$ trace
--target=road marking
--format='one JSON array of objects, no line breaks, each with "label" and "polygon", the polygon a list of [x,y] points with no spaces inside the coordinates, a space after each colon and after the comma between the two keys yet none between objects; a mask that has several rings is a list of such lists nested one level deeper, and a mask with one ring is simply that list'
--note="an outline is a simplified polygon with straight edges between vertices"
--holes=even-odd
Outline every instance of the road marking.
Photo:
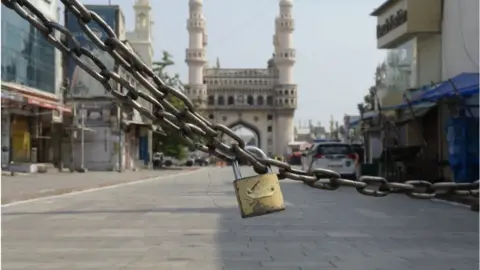
[{"label": "road marking", "polygon": [[103,187],[90,188],[88,189],[67,193],[56,195],[41,197],[37,198],[18,201],[13,202],[1,205],[1,208],[4,208],[17,205],[48,200],[51,199],[56,199],[58,198],[72,196],[81,194],[86,193],[115,188],[125,186],[133,185],[141,183],[149,182],[172,177],[184,176],[198,172],[203,170],[206,168],[200,168],[200,169],[189,171],[182,173],[175,174],[155,177],[131,182],[116,184]]}]

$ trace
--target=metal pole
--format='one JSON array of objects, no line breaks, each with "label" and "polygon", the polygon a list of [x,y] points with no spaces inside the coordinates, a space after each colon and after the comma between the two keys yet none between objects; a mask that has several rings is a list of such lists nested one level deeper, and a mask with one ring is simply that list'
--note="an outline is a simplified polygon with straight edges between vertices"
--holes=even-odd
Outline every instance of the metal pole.
[{"label": "metal pole", "polygon": [[[118,160],[119,164],[118,168],[118,172],[122,172],[123,156],[123,136],[122,121],[123,113],[122,106],[119,106],[118,124],[119,134],[119,149]],[[123,93],[123,88],[121,85],[120,90],[120,92]]]},{"label": "metal pole", "polygon": [[71,126],[70,135],[71,152],[70,159],[70,168],[71,172],[74,172],[75,170],[75,156],[74,141],[74,137],[76,137],[76,131],[75,127],[77,120],[77,116],[76,103],[73,104],[74,121]]},{"label": "metal pole", "polygon": [[81,168],[81,172],[85,172],[84,159],[85,161],[85,120],[86,112],[84,108],[84,104],[82,103],[81,109],[82,107],[81,114],[82,119],[81,122]]}]

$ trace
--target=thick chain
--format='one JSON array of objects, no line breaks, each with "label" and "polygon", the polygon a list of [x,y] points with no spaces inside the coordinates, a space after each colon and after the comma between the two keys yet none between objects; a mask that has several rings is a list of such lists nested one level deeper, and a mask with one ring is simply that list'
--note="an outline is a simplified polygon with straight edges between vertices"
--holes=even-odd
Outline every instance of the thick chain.
[{"label": "thick chain", "polygon": [[[81,28],[94,44],[101,50],[109,53],[121,67],[130,73],[150,94],[139,91],[131,83],[124,79],[117,73],[111,70],[87,49],[81,46],[73,34],[64,26],[54,21],[49,20],[46,16],[27,0],[2,0],[2,4],[13,10],[37,29],[52,45],[75,61],[81,68],[98,81],[112,94],[116,103],[128,112],[135,110],[152,120],[153,125],[159,126],[172,133],[181,136],[192,150],[198,150],[215,156],[224,160],[232,161],[238,159],[248,161],[253,167],[256,173],[261,174],[267,173],[272,166],[279,168],[278,176],[281,180],[287,178],[300,181],[314,188],[326,190],[335,190],[343,186],[355,187],[358,192],[364,195],[376,197],[383,197],[393,193],[403,193],[412,198],[425,199],[430,199],[441,193],[478,197],[479,181],[466,184],[459,184],[450,182],[434,183],[418,180],[401,183],[392,183],[381,177],[363,176],[357,181],[342,179],[339,174],[333,171],[324,169],[315,169],[307,172],[293,168],[287,163],[269,158],[260,157],[245,150],[246,144],[234,131],[223,125],[210,123],[197,112],[193,103],[182,92],[167,85],[131,50],[119,40],[113,29],[97,14],[89,10],[77,0],[61,0],[65,7],[69,11],[76,17]],[[108,36],[103,42],[88,25],[93,22],[98,25]],[[176,108],[168,101],[168,97],[175,97],[183,103],[183,109]],[[145,108],[138,102],[139,98],[146,100],[154,106],[152,111]],[[221,140],[221,135],[227,135],[236,142],[231,145],[224,144]],[[91,68],[80,58],[83,56],[91,59],[97,68]],[[68,41],[68,45],[56,38],[57,31],[64,35]],[[119,85],[128,90],[125,94],[116,89],[111,85]],[[378,187],[372,190],[371,186]]]}]

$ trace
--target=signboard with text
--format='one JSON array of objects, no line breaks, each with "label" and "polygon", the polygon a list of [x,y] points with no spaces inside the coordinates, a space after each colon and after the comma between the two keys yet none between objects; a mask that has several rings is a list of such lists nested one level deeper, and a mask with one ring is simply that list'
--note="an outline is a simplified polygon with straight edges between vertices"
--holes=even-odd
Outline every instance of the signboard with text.
[{"label": "signboard with text", "polygon": [[377,47],[381,49],[389,49],[394,48],[410,40],[416,36],[429,33],[434,34],[440,32],[441,6],[441,1],[435,0],[398,0],[394,1],[387,1],[374,11],[371,15],[376,16],[377,18],[376,34],[377,40]]}]

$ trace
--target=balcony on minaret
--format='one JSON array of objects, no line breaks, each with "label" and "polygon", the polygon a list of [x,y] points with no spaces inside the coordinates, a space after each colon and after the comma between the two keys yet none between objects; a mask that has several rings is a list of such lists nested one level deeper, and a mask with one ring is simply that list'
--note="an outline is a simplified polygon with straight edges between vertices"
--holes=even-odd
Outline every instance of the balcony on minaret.
[{"label": "balcony on minaret", "polygon": [[190,0],[189,2],[189,6],[192,8],[197,7],[201,7],[203,5],[203,1],[201,0]]},{"label": "balcony on minaret", "polygon": [[282,85],[279,85],[275,87],[275,91],[276,95],[275,96],[276,104],[275,104],[277,108],[288,109],[295,109],[297,106],[297,85],[295,84],[286,84]]},{"label": "balcony on minaret", "polygon": [[192,31],[203,31],[205,28],[206,24],[206,20],[200,16],[196,17],[194,17],[187,19],[187,30]]},{"label": "balcony on minaret", "polygon": [[196,48],[194,49],[186,49],[186,62],[189,63],[205,63],[206,61],[206,54],[205,49],[201,48]]},{"label": "balcony on minaret", "polygon": [[276,104],[275,104],[277,109],[293,110],[297,108],[297,100],[296,98],[292,98],[282,97],[284,98],[277,97],[276,100]]},{"label": "balcony on minaret", "polygon": [[275,56],[275,63],[278,64],[291,64],[295,63],[296,57],[296,50],[294,49],[280,49],[280,50]]},{"label": "balcony on minaret", "polygon": [[284,31],[291,32],[293,31],[295,26],[293,18],[285,16],[280,16],[282,17],[277,17],[275,21],[276,23],[276,29],[279,31]]}]

